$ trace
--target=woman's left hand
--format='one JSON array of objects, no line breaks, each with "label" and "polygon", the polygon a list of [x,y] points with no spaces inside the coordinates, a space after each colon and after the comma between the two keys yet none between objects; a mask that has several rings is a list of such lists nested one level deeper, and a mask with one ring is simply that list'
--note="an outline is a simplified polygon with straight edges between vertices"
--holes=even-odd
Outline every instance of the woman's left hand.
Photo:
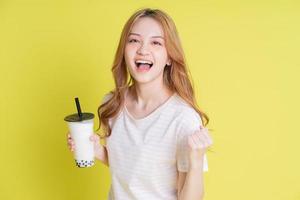
[{"label": "woman's left hand", "polygon": [[208,146],[212,145],[212,140],[208,132],[208,129],[201,126],[200,125],[200,129],[194,132],[196,133],[193,134],[188,136],[189,155],[190,161],[190,167],[192,168],[196,168],[200,166],[203,166],[203,157],[206,151],[207,147],[210,147]]}]

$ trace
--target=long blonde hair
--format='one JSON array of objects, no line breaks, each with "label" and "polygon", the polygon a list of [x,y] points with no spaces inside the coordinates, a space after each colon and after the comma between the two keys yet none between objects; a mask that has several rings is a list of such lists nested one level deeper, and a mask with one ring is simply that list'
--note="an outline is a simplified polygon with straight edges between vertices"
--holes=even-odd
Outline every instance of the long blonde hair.
[{"label": "long blonde hair", "polygon": [[172,63],[171,65],[166,65],[164,69],[163,80],[170,90],[176,93],[181,97],[190,105],[195,109],[200,116],[204,126],[208,124],[209,120],[208,116],[198,108],[194,92],[191,76],[186,64],[184,54],[182,47],[175,24],[168,14],[161,10],[157,9],[144,8],[136,11],[128,20],[123,28],[116,53],[113,61],[112,71],[115,83],[115,89],[110,92],[111,98],[98,107],[99,126],[98,130],[103,126],[104,136],[99,136],[103,138],[111,136],[111,129],[108,122],[110,118],[115,117],[119,112],[124,102],[124,97],[126,89],[132,84],[134,88],[135,82],[134,80],[127,70],[124,55],[126,42],[130,31],[133,25],[139,18],[146,17],[151,17],[161,24],[164,31],[166,48]]}]

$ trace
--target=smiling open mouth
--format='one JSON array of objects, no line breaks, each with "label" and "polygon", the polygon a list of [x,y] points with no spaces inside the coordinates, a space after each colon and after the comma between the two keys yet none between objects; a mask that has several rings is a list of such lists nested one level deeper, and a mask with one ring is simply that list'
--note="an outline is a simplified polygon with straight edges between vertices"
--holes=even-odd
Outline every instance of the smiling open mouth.
[{"label": "smiling open mouth", "polygon": [[135,61],[135,64],[139,72],[140,71],[146,71],[150,70],[150,69],[153,65],[154,64],[150,61],[141,61],[137,60],[139,61]]}]

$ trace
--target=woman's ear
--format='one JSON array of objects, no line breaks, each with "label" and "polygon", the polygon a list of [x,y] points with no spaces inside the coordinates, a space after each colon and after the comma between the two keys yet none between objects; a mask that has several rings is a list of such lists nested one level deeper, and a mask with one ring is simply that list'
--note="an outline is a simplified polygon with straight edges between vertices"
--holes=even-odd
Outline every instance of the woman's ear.
[{"label": "woman's ear", "polygon": [[171,66],[172,63],[170,59],[169,59],[167,63],[167,66]]}]

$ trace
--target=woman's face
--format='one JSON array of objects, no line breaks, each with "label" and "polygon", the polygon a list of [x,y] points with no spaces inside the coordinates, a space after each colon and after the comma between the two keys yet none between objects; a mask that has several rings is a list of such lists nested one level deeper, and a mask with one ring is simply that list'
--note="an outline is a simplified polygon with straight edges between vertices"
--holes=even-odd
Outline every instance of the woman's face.
[{"label": "woman's face", "polygon": [[163,30],[160,24],[155,20],[149,17],[144,17],[137,20],[133,26],[127,39],[125,49],[125,61],[128,69],[131,75],[137,83],[146,83],[155,80],[159,79],[163,80],[163,73],[165,65],[170,63],[165,45],[164,34]]}]

